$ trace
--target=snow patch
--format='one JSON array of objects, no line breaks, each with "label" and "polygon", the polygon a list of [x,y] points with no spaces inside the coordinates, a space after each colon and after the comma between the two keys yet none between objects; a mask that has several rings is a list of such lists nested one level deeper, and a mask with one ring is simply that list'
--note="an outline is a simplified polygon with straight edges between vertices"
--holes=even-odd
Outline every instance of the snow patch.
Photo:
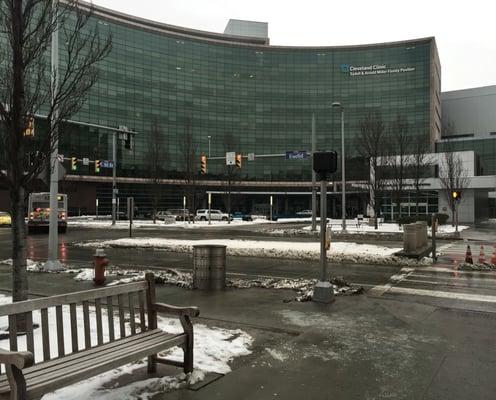
[{"label": "snow patch", "polygon": [[[78,242],[73,245],[81,247],[101,248],[108,247],[139,248],[153,248],[176,252],[182,252],[191,253],[194,245],[227,245],[227,254],[231,256],[242,256],[313,260],[318,260],[320,256],[320,242],[293,242],[222,239],[200,240],[186,240],[159,238],[124,238],[114,240]],[[373,264],[408,265],[430,264],[432,260],[426,259],[419,261],[398,257],[394,254],[402,249],[368,244],[361,244],[346,242],[333,242],[327,254],[327,258],[332,262],[341,263],[360,263]]]}]

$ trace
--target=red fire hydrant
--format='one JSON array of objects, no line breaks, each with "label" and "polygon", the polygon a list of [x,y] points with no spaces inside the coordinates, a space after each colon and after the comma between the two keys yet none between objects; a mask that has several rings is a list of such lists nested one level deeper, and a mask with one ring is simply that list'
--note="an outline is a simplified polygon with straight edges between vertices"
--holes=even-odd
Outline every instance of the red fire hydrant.
[{"label": "red fire hydrant", "polygon": [[96,249],[94,256],[94,285],[103,285],[105,281],[105,267],[109,264],[109,260],[106,257],[105,253],[103,249]]}]

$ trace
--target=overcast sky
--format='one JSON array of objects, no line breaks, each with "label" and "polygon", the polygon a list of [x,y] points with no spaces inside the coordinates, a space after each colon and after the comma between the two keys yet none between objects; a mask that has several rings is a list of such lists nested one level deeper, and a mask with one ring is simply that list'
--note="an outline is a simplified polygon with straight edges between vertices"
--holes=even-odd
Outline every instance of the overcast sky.
[{"label": "overcast sky", "polygon": [[268,22],[271,45],[348,45],[401,40],[432,36],[436,37],[442,68],[442,91],[452,90],[496,84],[496,25],[495,20],[496,2],[492,0],[402,0],[326,0],[307,0],[301,1],[277,0],[92,0],[96,4],[130,14],[170,24],[214,32],[223,32],[229,18]]}]

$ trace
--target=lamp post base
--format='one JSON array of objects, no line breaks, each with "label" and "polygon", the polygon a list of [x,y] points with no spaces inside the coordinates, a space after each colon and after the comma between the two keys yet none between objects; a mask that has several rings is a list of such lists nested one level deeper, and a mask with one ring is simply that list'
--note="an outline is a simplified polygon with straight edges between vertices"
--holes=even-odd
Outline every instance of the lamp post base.
[{"label": "lamp post base", "polygon": [[328,304],[334,301],[334,294],[333,287],[330,282],[320,281],[315,285],[312,300],[316,302]]},{"label": "lamp post base", "polygon": [[58,260],[47,260],[43,265],[43,267],[42,267],[44,271],[52,272],[56,272],[63,271],[67,268]]}]

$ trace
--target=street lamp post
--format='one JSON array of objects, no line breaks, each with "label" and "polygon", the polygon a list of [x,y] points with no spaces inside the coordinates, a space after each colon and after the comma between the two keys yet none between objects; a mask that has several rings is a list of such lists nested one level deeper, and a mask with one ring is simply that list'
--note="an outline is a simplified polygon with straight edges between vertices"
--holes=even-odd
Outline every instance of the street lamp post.
[{"label": "street lamp post", "polygon": [[333,108],[339,108],[341,112],[341,158],[342,192],[342,231],[345,232],[346,230],[346,194],[345,183],[346,185],[345,176],[345,158],[344,135],[344,108],[340,102],[333,102],[332,105]]},{"label": "street lamp post", "polygon": [[208,156],[210,159],[211,155],[211,136],[209,135],[207,136],[208,140]]}]

